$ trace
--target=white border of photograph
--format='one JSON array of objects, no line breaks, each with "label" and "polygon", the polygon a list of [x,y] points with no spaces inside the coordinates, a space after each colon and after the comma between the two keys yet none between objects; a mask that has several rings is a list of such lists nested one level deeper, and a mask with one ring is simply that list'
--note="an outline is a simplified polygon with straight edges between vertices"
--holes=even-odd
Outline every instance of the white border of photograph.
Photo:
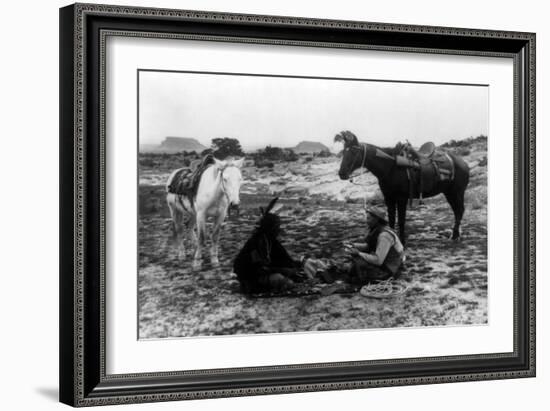
[{"label": "white border of photograph", "polygon": [[[109,37],[107,41],[106,128],[107,177],[106,210],[107,227],[106,274],[106,373],[111,374],[328,362],[353,361],[506,352],[513,351],[513,68],[511,59],[305,47],[296,47],[199,41]],[[489,324],[482,326],[462,326],[384,329],[168,339],[138,341],[137,336],[137,109],[137,69],[182,70],[331,77],[483,84],[489,84],[488,186],[488,300]]]}]

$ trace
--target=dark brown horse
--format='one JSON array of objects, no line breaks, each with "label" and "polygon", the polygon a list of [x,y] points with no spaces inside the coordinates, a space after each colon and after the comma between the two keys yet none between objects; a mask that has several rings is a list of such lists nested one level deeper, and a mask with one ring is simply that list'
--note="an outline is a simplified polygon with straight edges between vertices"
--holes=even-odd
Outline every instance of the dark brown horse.
[{"label": "dark brown horse", "polygon": [[[398,214],[399,235],[403,243],[405,239],[405,227],[407,203],[410,197],[419,198],[418,184],[414,184],[412,191],[409,182],[409,176],[406,168],[397,166],[395,156],[399,154],[396,148],[381,148],[365,143],[359,143],[356,136],[349,131],[343,131],[335,136],[335,141],[340,141],[344,143],[344,149],[339,174],[341,179],[348,180],[353,171],[364,167],[377,177],[387,208],[389,224],[393,229],[395,225],[396,209]],[[452,238],[457,240],[460,236],[459,228],[464,211],[464,194],[469,181],[469,166],[460,156],[448,154],[454,165],[454,178],[444,181],[439,181],[434,178],[431,184],[426,184],[421,197],[425,198],[432,197],[441,193],[445,196],[454,213],[455,219]]]}]

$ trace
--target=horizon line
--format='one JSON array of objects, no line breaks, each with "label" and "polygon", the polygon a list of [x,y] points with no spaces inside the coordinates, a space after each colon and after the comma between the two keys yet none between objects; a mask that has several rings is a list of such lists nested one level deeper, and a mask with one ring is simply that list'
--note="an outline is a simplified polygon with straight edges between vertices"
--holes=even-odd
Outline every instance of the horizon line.
[{"label": "horizon line", "polygon": [[[330,151],[332,152],[331,148],[324,143],[319,141],[309,140],[300,140],[296,145],[292,146],[280,146],[272,144],[261,145],[255,146],[245,146],[241,145],[242,150],[256,150],[264,148],[268,146],[281,148],[284,149],[290,149],[295,148],[298,144],[302,143],[306,143],[321,144],[326,147]],[[439,145],[445,144],[451,141],[458,141],[465,140],[471,138],[476,138],[481,136],[488,137],[485,133],[479,133],[479,134],[457,139],[450,139]],[[170,135],[172,136],[166,136],[165,139],[169,137],[175,138],[192,139],[201,145],[207,147],[203,150],[211,149],[211,146],[203,143],[196,138],[192,137],[186,137],[176,136]],[[144,143],[140,142],[138,147],[145,146],[152,146],[161,147],[162,141],[159,143]],[[196,151],[195,149],[190,151]],[[235,139],[239,140],[238,138]]]}]

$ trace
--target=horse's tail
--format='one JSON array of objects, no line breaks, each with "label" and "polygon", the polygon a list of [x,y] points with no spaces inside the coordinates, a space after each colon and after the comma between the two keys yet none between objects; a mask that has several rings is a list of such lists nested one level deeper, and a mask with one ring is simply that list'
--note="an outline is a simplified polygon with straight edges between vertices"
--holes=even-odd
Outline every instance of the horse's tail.
[{"label": "horse's tail", "polygon": [[168,178],[168,179],[165,185],[165,189],[166,193],[170,193],[171,191],[171,187],[173,183],[175,178],[182,169],[183,168],[181,168],[173,171]]},{"label": "horse's tail", "polygon": [[469,182],[470,174],[470,167],[466,161],[460,156],[453,153],[448,153],[449,157],[450,157],[454,164],[455,173],[454,177],[455,185],[462,187],[465,190]]}]

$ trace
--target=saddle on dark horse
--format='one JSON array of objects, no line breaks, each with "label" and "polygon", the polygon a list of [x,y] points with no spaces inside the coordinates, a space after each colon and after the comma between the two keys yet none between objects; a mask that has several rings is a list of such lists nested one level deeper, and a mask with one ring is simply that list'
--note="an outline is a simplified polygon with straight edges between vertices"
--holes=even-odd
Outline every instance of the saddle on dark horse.
[{"label": "saddle on dark horse", "polygon": [[441,181],[450,181],[454,180],[455,170],[453,161],[449,154],[441,150],[437,150],[433,142],[428,142],[424,144],[416,151],[411,144],[407,142],[406,144],[401,144],[399,152],[396,156],[396,165],[407,168],[407,173],[409,180],[410,202],[417,194],[421,203],[424,194],[428,194],[435,191],[436,184]]},{"label": "saddle on dark horse", "polygon": [[215,157],[211,154],[209,154],[204,157],[199,165],[194,169],[191,167],[185,167],[178,170],[174,176],[168,187],[168,192],[187,197],[192,198],[196,196],[201,177],[205,170],[211,165],[215,163]]}]

